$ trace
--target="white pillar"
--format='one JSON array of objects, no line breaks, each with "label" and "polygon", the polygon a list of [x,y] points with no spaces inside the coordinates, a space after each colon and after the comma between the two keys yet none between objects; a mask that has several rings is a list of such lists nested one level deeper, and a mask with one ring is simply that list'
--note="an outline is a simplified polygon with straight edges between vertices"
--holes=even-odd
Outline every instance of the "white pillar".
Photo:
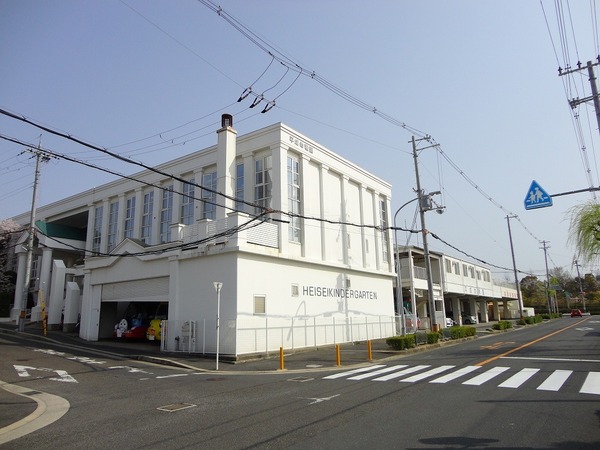
[{"label": "white pillar", "polygon": [[[232,122],[233,118],[229,115],[222,115],[222,126],[217,132],[218,137],[217,152],[217,191],[226,196],[217,196],[216,220],[226,219],[228,213],[232,212],[235,205],[233,198],[235,197],[236,159],[236,143],[237,133],[232,126]],[[275,182],[273,187],[275,188]]]},{"label": "white pillar", "polygon": [[24,286],[26,266],[27,253],[18,253],[18,257],[17,274],[15,294],[13,307],[11,311],[11,319],[16,321],[19,317],[21,310],[26,308],[26,298],[24,298]]},{"label": "white pillar", "polygon": [[45,302],[47,303],[50,290],[50,277],[52,262],[53,249],[48,247],[44,247],[43,250],[41,266],[40,275],[40,281],[39,288],[42,293]]},{"label": "white pillar", "polygon": [[64,291],[65,283],[66,267],[62,260],[53,260],[52,281],[52,288],[49,301],[48,302],[48,326],[55,329],[60,325],[64,301]]},{"label": "white pillar", "polygon": [[480,314],[481,318],[480,319],[480,323],[486,323],[489,321],[488,316],[487,300],[482,300],[479,302],[480,310]]},{"label": "white pillar", "polygon": [[81,305],[80,300],[80,289],[76,282],[68,282],[66,287],[65,304],[64,310],[63,331],[68,332],[74,331],[77,323]]}]

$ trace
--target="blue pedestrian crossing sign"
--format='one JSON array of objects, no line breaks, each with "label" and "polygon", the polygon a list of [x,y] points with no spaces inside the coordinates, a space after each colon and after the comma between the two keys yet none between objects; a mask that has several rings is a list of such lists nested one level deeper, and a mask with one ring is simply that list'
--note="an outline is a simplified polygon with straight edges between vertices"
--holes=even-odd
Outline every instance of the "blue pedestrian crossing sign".
[{"label": "blue pedestrian crossing sign", "polygon": [[524,201],[525,209],[527,210],[539,208],[552,206],[552,199],[550,195],[534,180],[533,180]]}]

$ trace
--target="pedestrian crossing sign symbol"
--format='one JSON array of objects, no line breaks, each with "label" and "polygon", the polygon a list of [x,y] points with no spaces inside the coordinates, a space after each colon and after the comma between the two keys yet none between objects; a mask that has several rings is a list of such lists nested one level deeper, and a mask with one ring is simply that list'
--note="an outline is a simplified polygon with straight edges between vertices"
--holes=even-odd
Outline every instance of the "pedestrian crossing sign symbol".
[{"label": "pedestrian crossing sign symbol", "polygon": [[552,206],[552,199],[550,195],[534,180],[533,180],[524,201],[525,209],[527,210],[539,208]]}]

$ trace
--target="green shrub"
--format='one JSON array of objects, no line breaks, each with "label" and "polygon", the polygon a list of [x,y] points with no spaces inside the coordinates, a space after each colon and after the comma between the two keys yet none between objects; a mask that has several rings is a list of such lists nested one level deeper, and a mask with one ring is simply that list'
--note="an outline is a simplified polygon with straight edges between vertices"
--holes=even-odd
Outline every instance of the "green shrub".
[{"label": "green shrub", "polygon": [[450,335],[451,339],[458,339],[470,336],[475,336],[476,334],[476,328],[471,326],[455,326],[450,328]]},{"label": "green shrub", "polygon": [[502,320],[504,321],[500,321],[494,324],[492,328],[496,330],[504,330],[512,328],[512,322],[510,321]]},{"label": "green shrub", "polygon": [[413,348],[416,346],[415,335],[410,334],[403,336],[395,336],[387,338],[386,341],[387,345],[391,347],[396,350],[403,350]]},{"label": "green shrub", "polygon": [[440,334],[436,332],[429,332],[431,333],[427,333],[427,343],[430,344],[434,344],[438,342],[440,338]]}]

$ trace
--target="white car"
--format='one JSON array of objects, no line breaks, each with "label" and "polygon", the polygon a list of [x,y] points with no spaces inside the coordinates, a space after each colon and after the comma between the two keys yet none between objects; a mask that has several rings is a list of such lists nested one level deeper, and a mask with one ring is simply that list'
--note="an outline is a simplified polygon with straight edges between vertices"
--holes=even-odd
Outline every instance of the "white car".
[{"label": "white car", "polygon": [[467,314],[463,314],[462,318],[463,324],[477,324],[477,319],[475,316]]},{"label": "white car", "polygon": [[447,316],[445,320],[446,324],[446,327],[451,327],[455,325],[456,325],[456,323],[452,318],[448,317]]}]

